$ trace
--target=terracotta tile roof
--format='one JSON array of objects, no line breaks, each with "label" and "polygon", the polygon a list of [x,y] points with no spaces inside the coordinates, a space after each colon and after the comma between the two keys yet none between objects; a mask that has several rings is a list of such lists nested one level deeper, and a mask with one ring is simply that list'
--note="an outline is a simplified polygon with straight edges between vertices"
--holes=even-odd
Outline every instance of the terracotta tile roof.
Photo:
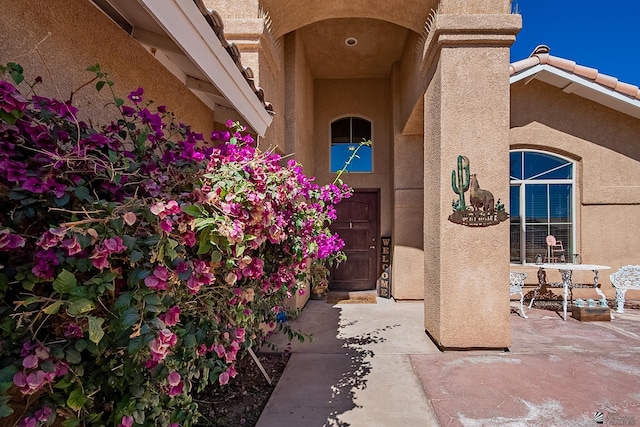
[{"label": "terracotta tile roof", "polygon": [[210,10],[204,5],[203,0],[193,0],[207,22],[209,24],[219,40],[249,85],[251,89],[256,95],[266,110],[273,115],[273,107],[271,103],[265,101],[263,89],[255,84],[253,71],[248,67],[244,67],[242,64],[240,51],[235,44],[226,40],[224,33],[224,23],[219,13],[214,10]]},{"label": "terracotta tile roof", "polygon": [[640,100],[640,90],[637,86],[622,82],[616,78],[605,74],[599,73],[597,69],[579,65],[573,61],[550,55],[550,47],[543,45],[536,47],[530,57],[510,64],[510,75],[514,75],[537,65],[549,65],[589,80],[615,91],[635,99]]}]

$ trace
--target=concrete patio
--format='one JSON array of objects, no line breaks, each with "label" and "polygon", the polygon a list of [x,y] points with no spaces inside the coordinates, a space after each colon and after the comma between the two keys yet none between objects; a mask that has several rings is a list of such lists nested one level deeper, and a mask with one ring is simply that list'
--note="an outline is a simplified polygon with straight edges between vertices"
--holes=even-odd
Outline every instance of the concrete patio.
[{"label": "concrete patio", "polygon": [[[527,309],[528,320],[516,314],[511,315],[512,344],[508,351],[474,351],[440,352],[425,334],[422,321],[423,302],[399,302],[378,298],[378,304],[328,304],[324,301],[309,301],[301,314],[292,324],[303,332],[313,334],[313,342],[292,344],[292,356],[258,423],[258,427],[306,426],[466,426],[596,426],[594,415],[600,412],[603,425],[640,425],[640,310],[628,309],[610,322],[581,322],[570,317],[566,322],[553,310]],[[285,344],[283,337],[275,337],[273,342]]]}]

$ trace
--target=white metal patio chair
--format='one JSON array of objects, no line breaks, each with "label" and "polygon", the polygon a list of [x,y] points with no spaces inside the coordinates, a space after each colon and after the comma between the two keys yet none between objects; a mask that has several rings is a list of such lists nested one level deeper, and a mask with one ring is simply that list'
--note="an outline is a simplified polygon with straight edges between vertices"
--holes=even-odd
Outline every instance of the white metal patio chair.
[{"label": "white metal patio chair", "polygon": [[524,301],[524,297],[523,288],[525,283],[524,282],[528,274],[521,272],[510,272],[510,295],[520,294],[520,311],[523,318],[528,318],[524,311],[524,307],[523,303]]}]

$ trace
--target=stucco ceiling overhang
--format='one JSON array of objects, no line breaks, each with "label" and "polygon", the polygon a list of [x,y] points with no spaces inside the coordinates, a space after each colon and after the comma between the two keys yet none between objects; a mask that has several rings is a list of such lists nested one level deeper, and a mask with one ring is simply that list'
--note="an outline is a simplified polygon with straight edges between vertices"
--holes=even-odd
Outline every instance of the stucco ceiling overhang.
[{"label": "stucco ceiling overhang", "polygon": [[[308,25],[297,30],[305,47],[306,55],[312,75],[317,79],[337,79],[388,78],[391,74],[392,65],[401,58],[409,31],[405,28],[385,21],[359,18],[341,18],[322,21]],[[357,43],[349,45],[345,42],[350,38],[356,39]]]},{"label": "stucco ceiling overhang", "polygon": [[247,80],[197,6],[193,1],[173,0],[92,0],[97,6],[147,48],[155,52],[155,57],[199,98],[215,112],[217,106],[235,110],[257,134],[264,135],[272,119],[262,102],[250,87]]},{"label": "stucco ceiling overhang", "polygon": [[273,24],[272,29],[274,36],[278,37],[315,22],[338,18],[367,18],[386,21],[409,29],[417,33],[422,33],[431,10],[437,8],[439,0],[406,0],[402,1],[368,0],[260,0],[260,5],[268,14]]},{"label": "stucco ceiling overhang", "polygon": [[574,94],[606,106],[615,110],[629,115],[636,118],[640,118],[640,99],[633,98],[594,82],[563,70],[546,64],[539,64],[511,76],[510,81],[511,84],[521,81],[527,82],[535,79],[562,89],[564,92]]}]

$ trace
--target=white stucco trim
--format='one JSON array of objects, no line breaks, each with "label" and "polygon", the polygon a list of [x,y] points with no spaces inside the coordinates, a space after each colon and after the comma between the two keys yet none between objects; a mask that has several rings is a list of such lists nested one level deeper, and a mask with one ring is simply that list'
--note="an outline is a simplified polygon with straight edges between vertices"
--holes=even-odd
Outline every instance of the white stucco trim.
[{"label": "white stucco trim", "polygon": [[137,0],[148,12],[192,61],[208,78],[232,105],[236,108],[238,112],[259,135],[263,136],[272,119],[252,90],[236,65],[223,47],[219,40],[196,6],[192,1],[161,0]]},{"label": "white stucco trim", "polygon": [[538,64],[519,73],[515,74],[510,77],[510,84],[525,80],[525,83],[532,79],[536,79],[560,88],[565,92],[574,94],[593,101],[636,118],[640,118],[640,100],[632,98],[602,85],[550,65],[546,64]]}]

